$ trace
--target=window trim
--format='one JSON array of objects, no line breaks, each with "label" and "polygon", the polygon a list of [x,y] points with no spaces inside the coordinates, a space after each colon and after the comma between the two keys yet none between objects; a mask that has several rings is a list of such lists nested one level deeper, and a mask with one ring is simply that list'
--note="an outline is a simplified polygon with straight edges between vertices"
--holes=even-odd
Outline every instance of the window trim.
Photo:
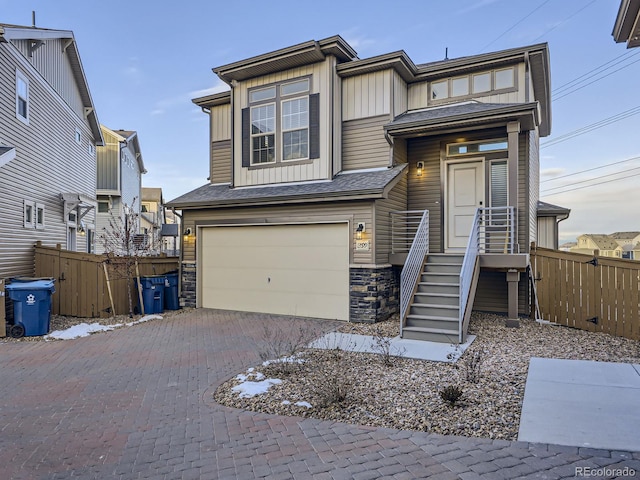
[{"label": "window trim", "polygon": [[[309,163],[313,162],[311,140],[312,133],[311,100],[313,94],[312,75],[307,75],[292,79],[288,79],[252,88],[247,91],[248,129],[248,144],[242,148],[249,148],[249,161],[247,166],[243,164],[243,168],[254,169],[267,168],[277,166]],[[283,110],[283,102],[307,97],[307,157],[284,160],[284,147]],[[275,128],[273,133],[253,135],[252,130],[252,113],[254,108],[263,106],[267,104],[274,104]],[[253,139],[259,136],[270,135],[274,135],[274,160],[270,162],[254,162],[254,156]],[[255,102],[250,101],[253,92],[275,88],[275,96]],[[282,93],[282,86],[306,81],[307,89],[285,94]],[[294,129],[288,131],[303,130],[301,129]]]},{"label": "window trim", "polygon": [[[427,91],[428,98],[427,105],[439,105],[454,101],[462,101],[475,98],[505,93],[514,92],[518,90],[518,76],[517,65],[510,65],[510,66],[472,72],[464,75],[437,78],[429,81]],[[473,77],[486,73],[490,74],[490,86],[489,90],[478,92],[474,92],[473,87]],[[504,71],[511,70],[513,75],[513,85],[509,87],[505,87],[498,89],[496,87],[496,72]],[[453,80],[459,80],[465,77],[468,79],[468,94],[455,96],[453,94]],[[447,89],[447,95],[438,99],[432,98],[433,94],[432,84],[446,83]]]},{"label": "window trim", "polygon": [[23,224],[24,228],[31,228],[31,229],[35,228],[35,203],[27,200],[23,200]]},{"label": "window trim", "polygon": [[[34,216],[35,223],[35,228],[41,230],[45,229],[46,225],[46,214],[45,205],[41,203],[35,203],[35,218]],[[41,218],[41,222],[40,219],[40,213],[42,213]]]},{"label": "window trim", "polygon": [[[16,69],[15,97],[15,108],[16,118],[22,122],[28,125],[30,120],[30,89],[29,80],[27,76],[23,73],[20,70]],[[19,90],[19,80],[25,84],[26,94],[26,98],[23,99],[20,95]],[[25,104],[25,117],[20,112],[20,101],[23,100]]]},{"label": "window trim", "polygon": [[79,145],[81,145],[82,138],[82,134],[80,129],[77,127],[76,126],[75,131],[74,138],[76,143]]}]

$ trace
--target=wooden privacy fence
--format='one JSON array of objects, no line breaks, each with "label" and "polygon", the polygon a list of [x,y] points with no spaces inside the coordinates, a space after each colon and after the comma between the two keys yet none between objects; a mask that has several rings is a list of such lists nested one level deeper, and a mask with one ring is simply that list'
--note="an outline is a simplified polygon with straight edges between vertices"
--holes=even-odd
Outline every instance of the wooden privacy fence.
[{"label": "wooden privacy fence", "polygon": [[539,248],[532,244],[531,253],[531,261],[541,318],[555,323],[595,332],[605,332],[611,335],[640,340],[640,261],[627,260],[604,257],[594,256]]},{"label": "wooden privacy fence", "polygon": [[[52,297],[52,314],[90,318],[108,317],[114,314],[129,314],[129,306],[126,278],[122,275],[122,269],[112,262],[105,263],[107,256],[67,251],[52,247],[47,247],[36,244],[35,249],[35,277],[51,277],[55,279],[55,292]],[[180,260],[176,257],[143,257],[138,260],[138,268],[141,276],[158,275],[178,270]],[[134,278],[131,284],[131,293],[134,307],[139,304]],[[115,313],[112,307],[111,296]],[[110,298],[109,286],[111,290]]]}]

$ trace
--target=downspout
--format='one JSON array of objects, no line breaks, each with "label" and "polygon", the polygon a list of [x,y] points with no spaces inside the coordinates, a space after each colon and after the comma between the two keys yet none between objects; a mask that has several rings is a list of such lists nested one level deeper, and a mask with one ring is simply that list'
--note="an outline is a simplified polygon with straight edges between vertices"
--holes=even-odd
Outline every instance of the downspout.
[{"label": "downspout", "polygon": [[530,65],[529,52],[525,52],[524,54],[525,72],[525,102],[529,102],[530,100]]}]

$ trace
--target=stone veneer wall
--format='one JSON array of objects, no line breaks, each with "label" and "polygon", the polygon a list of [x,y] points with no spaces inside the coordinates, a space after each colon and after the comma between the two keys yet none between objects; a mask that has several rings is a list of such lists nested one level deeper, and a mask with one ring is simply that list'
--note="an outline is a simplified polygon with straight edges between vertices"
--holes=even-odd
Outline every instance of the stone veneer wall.
[{"label": "stone veneer wall", "polygon": [[180,305],[184,307],[196,307],[196,263],[188,263],[186,262],[182,264],[181,285],[181,294]]},{"label": "stone veneer wall", "polygon": [[390,266],[375,268],[350,268],[350,322],[373,323],[383,321],[399,311],[399,302],[400,270]]}]

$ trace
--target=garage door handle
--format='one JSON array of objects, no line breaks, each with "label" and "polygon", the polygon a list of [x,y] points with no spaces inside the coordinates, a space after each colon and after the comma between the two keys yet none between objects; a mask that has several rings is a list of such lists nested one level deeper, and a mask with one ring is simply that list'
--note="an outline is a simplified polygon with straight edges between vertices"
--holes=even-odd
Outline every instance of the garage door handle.
[{"label": "garage door handle", "polygon": [[269,276],[268,278],[268,282],[269,284],[271,280]]}]

